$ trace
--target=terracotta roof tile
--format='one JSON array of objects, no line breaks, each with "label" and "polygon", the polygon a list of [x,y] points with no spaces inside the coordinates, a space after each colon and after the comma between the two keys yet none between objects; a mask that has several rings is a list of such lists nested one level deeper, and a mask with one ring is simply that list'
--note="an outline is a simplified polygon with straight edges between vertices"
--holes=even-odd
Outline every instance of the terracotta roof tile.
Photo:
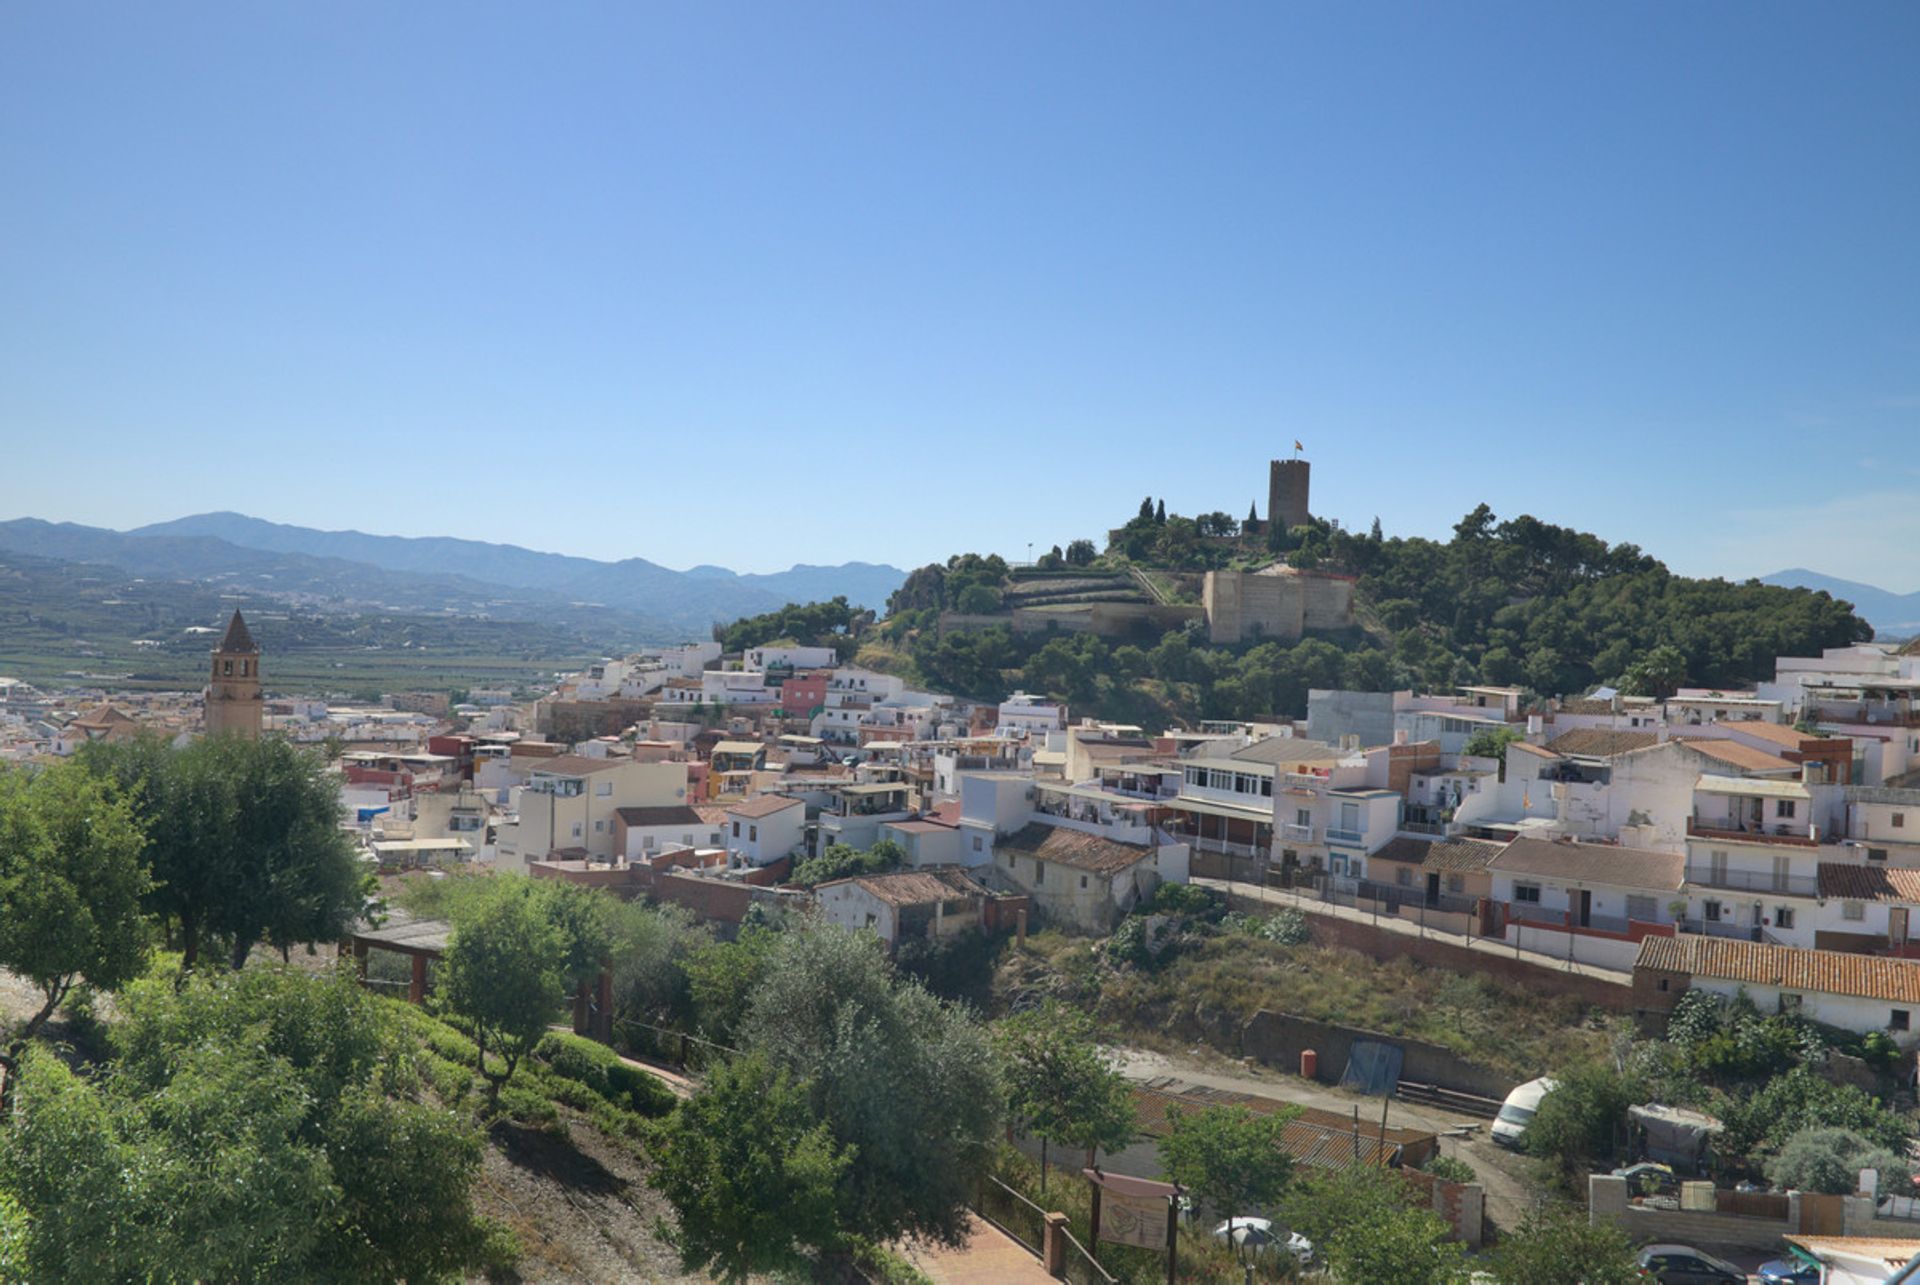
[{"label": "terracotta roof tile", "polygon": [[1488,864],[1487,869],[1580,883],[1599,883],[1614,886],[1679,891],[1684,879],[1685,858],[1682,854],[1649,851],[1614,845],[1551,841],[1521,836],[1509,842]]},{"label": "terracotta roof tile", "polygon": [[777,794],[762,794],[735,804],[725,805],[726,815],[755,819],[764,818],[794,806],[804,806],[800,800]]},{"label": "terracotta roof tile", "polygon": [[583,776],[631,765],[635,760],[626,757],[612,758],[594,758],[568,754],[549,757],[527,765],[530,772],[567,776]]},{"label": "terracotta roof tile", "polygon": [[956,867],[930,867],[922,869],[852,877],[820,884],[815,889],[816,895],[825,890],[850,884],[855,885],[887,904],[898,906],[924,905],[945,901],[958,896],[990,896],[989,891]]},{"label": "terracotta roof tile", "polygon": [[615,809],[617,816],[629,826],[644,827],[683,825],[702,827],[712,824],[694,807],[683,805],[649,807],[623,807]]},{"label": "terracotta roof tile", "polygon": [[1764,773],[1799,773],[1798,765],[1761,749],[1730,739],[1682,738],[1682,743],[1694,750],[1745,772]]},{"label": "terracotta roof tile", "polygon": [[1805,992],[1840,995],[1905,1004],[1920,1004],[1920,962],[1774,945],[1688,934],[1671,937],[1649,937],[1643,941],[1634,967],[1685,973],[1693,976]]},{"label": "terracotta roof tile", "polygon": [[1887,868],[1881,865],[1862,865],[1822,862],[1817,867],[1818,895],[1822,899],[1908,903],[1920,905],[1920,869]]},{"label": "terracotta roof tile", "polygon": [[1146,847],[1121,843],[1101,836],[1035,822],[995,843],[996,850],[1021,855],[1097,873],[1115,873],[1153,856],[1152,850]]},{"label": "terracotta roof tile", "polygon": [[1653,746],[1659,742],[1658,734],[1648,731],[1616,731],[1592,728],[1569,730],[1549,742],[1547,748],[1564,756],[1597,757],[1610,757]]}]

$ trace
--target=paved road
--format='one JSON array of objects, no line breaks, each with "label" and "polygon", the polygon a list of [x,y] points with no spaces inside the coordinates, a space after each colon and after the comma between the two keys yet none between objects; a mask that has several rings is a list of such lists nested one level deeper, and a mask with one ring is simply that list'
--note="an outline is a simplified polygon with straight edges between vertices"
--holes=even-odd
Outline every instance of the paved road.
[{"label": "paved road", "polygon": [[[1230,1060],[1202,1049],[1184,1055],[1125,1048],[1116,1050],[1122,1072],[1131,1079],[1142,1081],[1166,1080],[1247,1093],[1344,1114],[1358,1105],[1366,1122],[1379,1122],[1382,1100],[1307,1080],[1256,1064]],[[1429,1106],[1392,1100],[1387,1106],[1389,1125],[1427,1129],[1440,1135],[1440,1153],[1460,1159],[1472,1166],[1486,1192],[1486,1215],[1501,1227],[1515,1227],[1536,1202],[1538,1189],[1530,1160],[1495,1146],[1487,1136],[1488,1121]],[[1473,1126],[1463,1137],[1447,1137],[1445,1131]]]}]

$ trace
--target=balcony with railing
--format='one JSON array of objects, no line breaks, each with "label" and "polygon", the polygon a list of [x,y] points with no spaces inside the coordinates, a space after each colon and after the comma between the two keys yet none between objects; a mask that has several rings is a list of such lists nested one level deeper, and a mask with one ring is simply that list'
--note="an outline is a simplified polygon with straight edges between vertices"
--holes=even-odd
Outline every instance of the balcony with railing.
[{"label": "balcony with railing", "polygon": [[1310,824],[1283,823],[1278,827],[1282,841],[1292,843],[1311,843],[1315,841],[1316,827]]},{"label": "balcony with railing", "polygon": [[1702,818],[1696,815],[1687,821],[1687,834],[1691,837],[1711,840],[1805,847],[1818,847],[1818,842],[1809,834],[1807,823],[1784,820],[1768,825],[1726,816]]},{"label": "balcony with railing", "polygon": [[1685,869],[1685,880],[1689,885],[1735,891],[1811,897],[1818,895],[1818,877],[1813,874],[1733,869],[1689,863]]},{"label": "balcony with railing", "polygon": [[1803,709],[1802,717],[1816,723],[1859,724],[1906,727],[1920,726],[1920,711],[1914,710],[1908,701],[1859,700],[1855,701],[1810,701]]},{"label": "balcony with railing", "polygon": [[1330,787],[1330,777],[1311,773],[1288,772],[1283,774],[1282,783],[1284,788],[1319,791]]},{"label": "balcony with railing", "polygon": [[1326,842],[1360,846],[1364,841],[1364,832],[1358,829],[1352,829],[1344,827],[1330,826],[1326,828]]}]

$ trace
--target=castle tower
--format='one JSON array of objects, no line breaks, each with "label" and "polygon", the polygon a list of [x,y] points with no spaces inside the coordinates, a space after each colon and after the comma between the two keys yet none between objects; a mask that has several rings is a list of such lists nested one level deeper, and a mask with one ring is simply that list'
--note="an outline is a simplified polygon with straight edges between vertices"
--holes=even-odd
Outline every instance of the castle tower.
[{"label": "castle tower", "polygon": [[1272,460],[1270,468],[1269,509],[1268,520],[1276,528],[1283,531],[1307,524],[1309,517],[1309,462],[1295,458],[1286,460]]},{"label": "castle tower", "polygon": [[237,609],[233,614],[224,637],[212,654],[210,682],[205,695],[205,730],[208,735],[231,733],[257,740],[263,727],[263,709],[259,665],[259,649]]}]

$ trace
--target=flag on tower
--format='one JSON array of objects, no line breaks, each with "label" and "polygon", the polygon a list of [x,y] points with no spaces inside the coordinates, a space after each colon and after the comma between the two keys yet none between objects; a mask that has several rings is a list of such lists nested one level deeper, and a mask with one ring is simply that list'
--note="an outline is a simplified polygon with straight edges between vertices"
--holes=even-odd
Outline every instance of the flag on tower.
[{"label": "flag on tower", "polygon": [[1296,438],[1295,445],[1296,453],[1304,449],[1303,444]]}]

